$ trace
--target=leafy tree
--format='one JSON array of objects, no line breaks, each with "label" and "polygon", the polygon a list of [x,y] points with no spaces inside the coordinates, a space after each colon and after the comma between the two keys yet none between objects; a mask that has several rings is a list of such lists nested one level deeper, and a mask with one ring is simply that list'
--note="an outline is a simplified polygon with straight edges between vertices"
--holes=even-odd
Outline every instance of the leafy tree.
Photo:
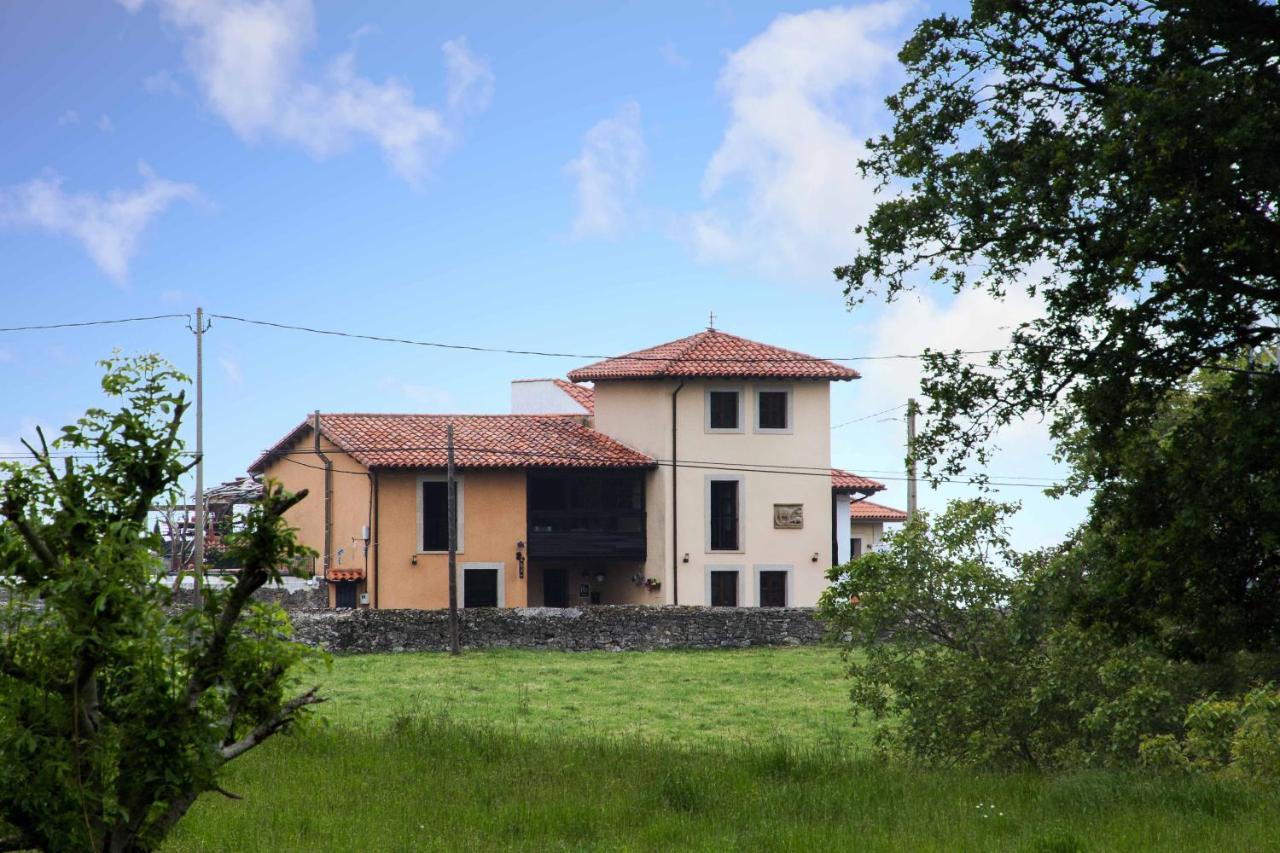
[{"label": "leafy tree", "polygon": [[1006,520],[1017,506],[980,500],[953,501],[937,519],[921,514],[888,538],[888,547],[831,570],[832,584],[822,597],[821,611],[836,633],[848,636],[853,653],[848,657],[854,707],[880,720],[876,741],[886,749],[927,763],[1048,768],[1131,765],[1148,737],[1180,735],[1187,705],[1199,695],[1200,682],[1195,667],[1167,659],[1148,642],[1116,644],[1106,633],[1053,619],[1041,586],[1060,553],[1016,554],[1007,541]]},{"label": "leafy tree", "polygon": [[[1233,372],[1204,372],[1163,397],[1154,409],[1148,428],[1125,430],[1102,462],[1089,436],[1066,444],[1078,478],[1098,482],[1086,524],[1070,560],[1061,561],[1058,589],[1069,592],[1060,603],[1066,615],[1082,624],[1102,627],[1122,642],[1141,636],[1155,639],[1164,653],[1180,659],[1212,661],[1242,650],[1280,657],[1280,440],[1280,378]],[[1270,675],[1280,678],[1280,665]]]},{"label": "leafy tree", "polygon": [[[1280,73],[1280,8],[1266,0],[1044,0],[975,0],[967,20],[943,15],[923,21],[900,53],[908,80],[887,102],[895,117],[893,132],[872,142],[862,169],[898,193],[880,203],[861,231],[866,243],[850,264],[835,270],[852,304],[882,286],[890,299],[926,278],[955,289],[982,288],[999,297],[1015,287],[1043,297],[1045,314],[1016,328],[1008,348],[981,364],[959,354],[933,353],[926,361],[925,393],[930,399],[928,422],[913,451],[934,474],[960,472],[970,454],[985,462],[993,430],[1026,413],[1049,413],[1060,438],[1087,426],[1105,475],[1117,433],[1149,420],[1163,394],[1198,368],[1211,367],[1277,341],[1280,310]],[[1275,367],[1246,368],[1280,382]]]},{"label": "leafy tree", "polygon": [[191,466],[182,459],[178,429],[188,403],[169,386],[186,379],[156,356],[106,360],[102,390],[123,403],[117,412],[93,407],[49,446],[41,432],[33,466],[4,463],[0,490],[0,579],[10,599],[0,615],[0,850],[23,849],[119,851],[154,849],[202,792],[219,791],[220,768],[277,732],[290,728],[318,698],[315,688],[286,699],[295,666],[308,652],[288,639],[290,626],[281,609],[250,600],[255,590],[280,577],[280,567],[305,554],[282,515],[306,494],[289,495],[274,483],[228,544],[244,568],[233,585],[207,590],[202,607],[174,614],[162,576],[160,536],[147,529],[148,513]]}]

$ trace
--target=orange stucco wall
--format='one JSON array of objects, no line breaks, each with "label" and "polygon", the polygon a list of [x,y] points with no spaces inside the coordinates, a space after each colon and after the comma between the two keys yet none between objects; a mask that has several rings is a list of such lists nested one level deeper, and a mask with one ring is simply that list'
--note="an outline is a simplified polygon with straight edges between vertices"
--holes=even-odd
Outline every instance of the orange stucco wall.
[{"label": "orange stucco wall", "polygon": [[[369,524],[370,496],[370,481],[365,467],[322,436],[321,449],[333,465],[332,552],[328,557],[331,569],[364,569],[367,578],[372,555],[366,552],[362,538],[363,528]],[[288,522],[297,529],[300,541],[317,552],[314,568],[317,575],[324,575],[324,481],[323,460],[312,452],[315,443],[309,435],[288,449],[288,454],[273,461],[264,471],[265,477],[280,481],[290,491],[308,490],[308,496],[285,515]]]},{"label": "orange stucco wall", "polygon": [[[418,483],[425,472],[385,473],[379,474],[378,577],[377,582],[378,608],[439,608],[448,606],[447,553],[421,553],[418,543]],[[457,556],[459,572],[459,604],[462,605],[462,574],[470,563],[501,564],[504,587],[504,607],[522,607],[527,605],[527,578],[520,579],[515,557],[517,541],[526,540],[526,488],[524,471],[465,471],[461,473],[461,547]]]},{"label": "orange stucco wall", "polygon": [[[439,476],[440,472],[379,472],[377,525],[371,525],[371,478],[364,466],[322,437],[320,446],[333,463],[332,551],[329,568],[363,568],[365,579],[357,590],[368,595],[370,608],[442,608],[448,605],[447,554],[418,551],[418,484],[422,476]],[[527,577],[520,578],[515,557],[517,541],[526,540],[526,484],[524,471],[464,471],[460,473],[462,546],[457,557],[461,606],[463,573],[469,563],[502,564],[504,607],[527,606]],[[263,470],[264,476],[281,481],[289,491],[309,490],[308,497],[289,511],[287,521],[299,530],[299,540],[323,555],[324,547],[324,474],[320,457],[304,452],[314,446],[309,435]],[[365,525],[371,526],[371,542],[367,554],[361,536]],[[319,575],[324,568],[323,558],[317,557],[314,568]]]}]

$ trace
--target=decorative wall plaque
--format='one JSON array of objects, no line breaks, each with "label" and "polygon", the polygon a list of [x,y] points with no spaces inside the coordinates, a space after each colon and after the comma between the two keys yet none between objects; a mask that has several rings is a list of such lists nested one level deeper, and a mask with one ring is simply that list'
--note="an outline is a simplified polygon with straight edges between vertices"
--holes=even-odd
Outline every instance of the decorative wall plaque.
[{"label": "decorative wall plaque", "polygon": [[803,504],[774,504],[774,529],[803,529]]}]

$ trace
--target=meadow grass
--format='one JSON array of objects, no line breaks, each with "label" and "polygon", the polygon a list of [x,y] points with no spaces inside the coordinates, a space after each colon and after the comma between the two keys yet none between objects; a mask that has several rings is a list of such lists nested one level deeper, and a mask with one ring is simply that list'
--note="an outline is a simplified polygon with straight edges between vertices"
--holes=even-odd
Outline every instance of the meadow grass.
[{"label": "meadow grass", "polygon": [[801,648],[631,653],[565,653],[505,650],[468,652],[459,658],[425,653],[339,657],[311,678],[329,698],[314,725],[291,737],[275,739],[231,766],[223,784],[244,800],[205,795],[166,847],[173,851],[660,850],[850,850],[975,851],[1280,850],[1280,789],[1236,781],[1099,772],[1047,775],[921,769],[878,762],[868,748],[870,726],[851,717],[840,652],[830,647]]},{"label": "meadow grass", "polygon": [[1280,839],[1280,790],[1204,777],[1152,777],[1098,772],[1051,776],[990,774],[967,771],[926,771],[877,763],[813,745],[724,743],[710,749],[623,736],[570,736],[522,732],[517,725],[480,725],[421,715],[380,724],[338,725],[272,741],[231,768],[224,785],[245,800],[203,797],[166,847],[173,851],[648,850],[848,850],[981,851],[1274,850]]},{"label": "meadow grass", "polygon": [[848,697],[849,686],[838,649],[826,646],[703,651],[605,652],[554,652],[519,650],[469,651],[456,658],[439,652],[341,656],[334,659],[331,672],[318,671],[307,683],[319,683],[328,700],[319,711],[336,725],[379,725],[402,713],[444,714],[461,723],[503,724],[523,732],[576,736],[631,735],[697,745],[715,741],[786,742],[855,748],[866,745],[867,727],[854,725]]}]

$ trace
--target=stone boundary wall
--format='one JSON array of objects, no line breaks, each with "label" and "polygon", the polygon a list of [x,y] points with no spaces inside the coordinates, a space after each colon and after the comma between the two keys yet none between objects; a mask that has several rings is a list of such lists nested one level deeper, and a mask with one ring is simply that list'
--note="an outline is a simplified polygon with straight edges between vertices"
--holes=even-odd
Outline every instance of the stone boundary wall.
[{"label": "stone boundary wall", "polygon": [[[464,648],[520,648],[575,651],[595,650],[638,651],[665,649],[699,649],[812,644],[822,642],[827,631],[812,608],[741,608],[618,606],[605,605],[577,608],[462,609],[461,614],[461,643]],[[290,613],[298,641],[336,653],[353,653],[448,650],[449,643],[448,610],[358,610],[297,610]]]},{"label": "stone boundary wall", "polygon": [[[261,588],[253,595],[254,600],[276,603],[291,614],[296,612],[327,609],[329,604],[328,591],[325,585],[320,584],[316,586],[292,590],[269,585]],[[174,592],[173,602],[175,607],[189,607],[193,602],[193,591],[187,587]]]}]

